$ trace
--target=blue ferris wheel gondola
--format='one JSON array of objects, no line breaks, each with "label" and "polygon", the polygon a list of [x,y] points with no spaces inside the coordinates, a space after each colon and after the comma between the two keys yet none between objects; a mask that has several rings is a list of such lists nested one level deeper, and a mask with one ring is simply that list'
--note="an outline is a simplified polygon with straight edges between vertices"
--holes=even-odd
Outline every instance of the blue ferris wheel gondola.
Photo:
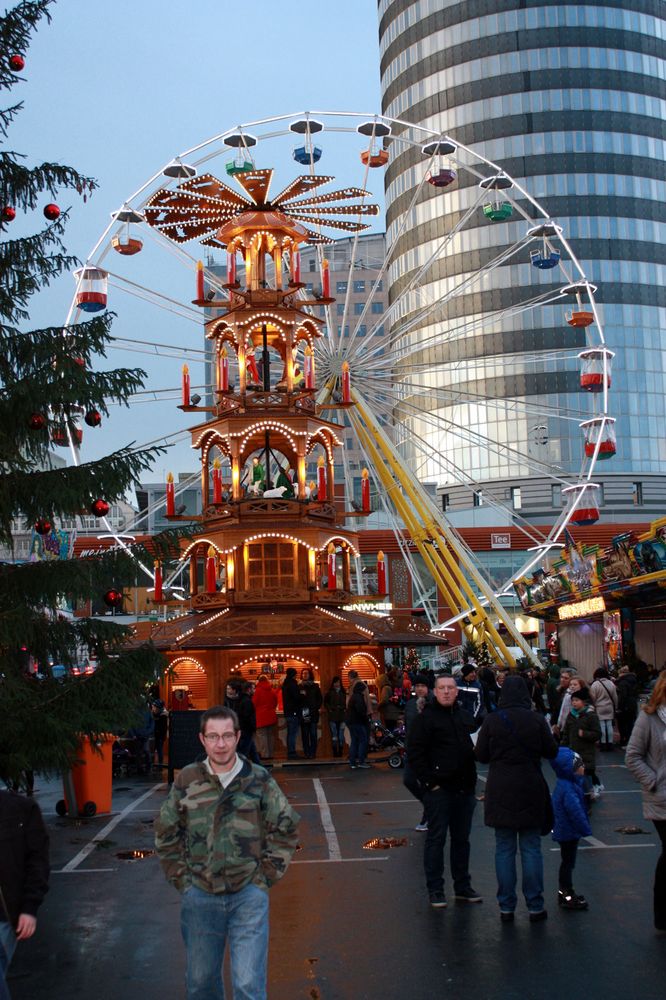
[{"label": "blue ferris wheel gondola", "polygon": [[309,148],[304,146],[294,148],[293,155],[294,160],[300,164],[308,166],[319,161],[322,155],[322,148],[315,146]]},{"label": "blue ferris wheel gondola", "polygon": [[530,252],[531,264],[536,268],[545,270],[554,268],[559,265],[561,257],[561,252],[552,250],[547,256],[542,250],[534,250]]}]

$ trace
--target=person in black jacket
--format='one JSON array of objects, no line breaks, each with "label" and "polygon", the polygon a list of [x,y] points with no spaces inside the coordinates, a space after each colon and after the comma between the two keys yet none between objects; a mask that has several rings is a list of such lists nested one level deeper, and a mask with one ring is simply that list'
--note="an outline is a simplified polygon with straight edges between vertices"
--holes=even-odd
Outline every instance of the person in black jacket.
[{"label": "person in black jacket", "polygon": [[423,802],[428,825],[424,851],[424,869],[431,906],[440,909],[446,906],[444,887],[444,852],[447,833],[451,833],[450,859],[455,898],[467,902],[481,902],[481,897],[471,886],[469,870],[470,845],[469,840],[472,818],[475,806],[476,768],[471,733],[477,728],[473,717],[456,703],[458,688],[452,676],[440,676],[435,679],[434,698],[414,720],[409,734],[407,752],[411,767],[423,791]]},{"label": "person in black jacket", "polygon": [[300,729],[301,717],[301,695],[299,685],[296,679],[297,672],[295,668],[289,667],[286,671],[285,679],[282,684],[283,712],[287,727],[287,755],[289,759],[296,759],[300,756],[296,750],[296,739]]},{"label": "person in black jacket", "polygon": [[38,805],[32,800],[8,791],[0,791],[0,992],[4,994],[3,987],[15,940],[25,940],[34,934],[36,927],[36,914],[48,889],[49,864],[48,853],[48,836]]},{"label": "person in black jacket", "polygon": [[496,848],[495,860],[498,883],[497,895],[502,921],[512,921],[516,903],[516,857],[518,842],[520,846],[523,880],[523,892],[532,922],[547,918],[543,895],[543,863],[540,839],[550,818],[552,826],[552,810],[549,790],[541,771],[540,758],[554,759],[559,749],[544,716],[533,710],[529,692],[524,680],[517,676],[508,676],[502,687],[497,712],[487,716],[480,730],[476,748],[477,760],[490,764],[484,799],[485,824],[495,828]]},{"label": "person in black jacket", "polygon": [[254,735],[256,731],[256,714],[254,706],[246,685],[242,678],[231,678],[227,683],[226,689],[225,706],[235,711],[239,721],[240,731],[240,739],[238,743],[238,752],[254,763],[261,763],[254,741]]}]

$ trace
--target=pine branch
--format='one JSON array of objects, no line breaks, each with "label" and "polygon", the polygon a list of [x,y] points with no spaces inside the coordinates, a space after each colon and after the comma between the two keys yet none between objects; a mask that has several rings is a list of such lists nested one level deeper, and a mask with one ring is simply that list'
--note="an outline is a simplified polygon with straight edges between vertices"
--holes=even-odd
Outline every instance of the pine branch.
[{"label": "pine branch", "polygon": [[6,138],[8,130],[13,121],[23,107],[23,102],[19,102],[19,103],[8,108],[4,109],[0,109],[0,136]]},{"label": "pine branch", "polygon": [[9,66],[8,59],[12,54],[25,54],[29,46],[30,39],[40,19],[44,17],[47,22],[51,22],[51,15],[48,9],[56,0],[23,0],[19,4],[5,13],[0,20],[0,51],[3,55],[0,59],[0,88],[9,89],[15,84],[18,78]]},{"label": "pine branch", "polygon": [[80,173],[71,167],[59,164],[46,162],[34,167],[28,167],[18,161],[21,155],[9,150],[0,151],[0,196],[3,200],[2,204],[10,204],[28,211],[36,208],[44,191],[48,191],[54,198],[61,188],[73,189],[82,194],[92,192],[97,186],[97,181]]}]

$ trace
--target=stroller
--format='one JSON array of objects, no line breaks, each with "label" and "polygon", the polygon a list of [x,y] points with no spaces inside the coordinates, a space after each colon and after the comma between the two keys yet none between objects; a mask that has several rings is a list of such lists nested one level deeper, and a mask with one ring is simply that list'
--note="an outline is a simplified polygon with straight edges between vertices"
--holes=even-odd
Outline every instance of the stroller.
[{"label": "stroller", "polygon": [[398,724],[393,732],[377,720],[373,720],[371,724],[369,752],[375,752],[388,751],[388,757],[379,758],[381,761],[385,760],[391,768],[398,769],[404,766],[406,753],[406,735],[403,721]]}]

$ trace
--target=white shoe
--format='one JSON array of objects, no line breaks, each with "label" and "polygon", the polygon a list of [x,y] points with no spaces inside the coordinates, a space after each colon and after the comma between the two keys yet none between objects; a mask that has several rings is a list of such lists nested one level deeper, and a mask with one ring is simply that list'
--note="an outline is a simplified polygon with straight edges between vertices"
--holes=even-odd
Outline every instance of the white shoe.
[{"label": "white shoe", "polygon": [[415,827],[415,831],[424,832],[428,830],[428,825],[427,821],[425,822],[419,822]]}]

